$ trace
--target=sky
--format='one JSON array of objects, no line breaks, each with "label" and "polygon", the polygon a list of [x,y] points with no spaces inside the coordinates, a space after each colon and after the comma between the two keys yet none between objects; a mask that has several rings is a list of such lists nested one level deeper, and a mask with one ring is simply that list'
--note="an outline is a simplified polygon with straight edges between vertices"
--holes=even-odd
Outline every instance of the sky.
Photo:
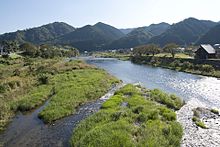
[{"label": "sky", "polygon": [[147,26],[153,23],[167,22],[171,24],[176,23],[189,17],[194,17],[200,19],[216,21],[220,21],[220,0],[0,0],[0,34],[7,32],[10,32],[39,26],[53,22],[57,21],[60,22],[65,22],[75,27],[81,27],[88,24],[92,25],[98,22],[106,23],[118,28],[130,28],[143,26]]}]

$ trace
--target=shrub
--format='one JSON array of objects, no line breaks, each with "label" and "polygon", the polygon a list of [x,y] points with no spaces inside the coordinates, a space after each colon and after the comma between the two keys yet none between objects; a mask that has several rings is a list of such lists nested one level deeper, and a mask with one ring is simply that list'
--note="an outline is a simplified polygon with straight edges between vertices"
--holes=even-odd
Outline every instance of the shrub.
[{"label": "shrub", "polygon": [[182,100],[178,97],[174,95],[169,95],[157,89],[153,89],[155,90],[151,90],[150,95],[151,98],[156,101],[167,106],[168,107],[173,109],[178,110],[184,105],[184,101]]},{"label": "shrub", "polygon": [[203,122],[201,121],[197,121],[196,124],[197,126],[202,128],[205,129],[207,128]]},{"label": "shrub", "polygon": [[215,109],[211,109],[211,112],[215,114],[219,115],[219,111]]},{"label": "shrub", "polygon": [[206,65],[202,65],[201,67],[201,71],[204,72],[211,73],[209,72],[214,72],[215,70],[213,67],[213,66],[205,64]]},{"label": "shrub", "polygon": [[5,85],[1,84],[0,84],[0,93],[4,93],[6,90]]},{"label": "shrub", "polygon": [[171,63],[170,64],[171,67],[177,67],[181,66],[181,64],[179,60],[176,60]]},{"label": "shrub", "polygon": [[44,74],[40,74],[38,77],[38,80],[40,84],[48,84],[49,83],[49,79],[48,75]]},{"label": "shrub", "polygon": [[199,121],[199,119],[197,117],[193,116],[192,121],[195,122]]},{"label": "shrub", "polygon": [[187,61],[188,62],[183,62],[182,67],[181,67],[183,70],[188,69],[192,69],[193,68],[193,64]]}]

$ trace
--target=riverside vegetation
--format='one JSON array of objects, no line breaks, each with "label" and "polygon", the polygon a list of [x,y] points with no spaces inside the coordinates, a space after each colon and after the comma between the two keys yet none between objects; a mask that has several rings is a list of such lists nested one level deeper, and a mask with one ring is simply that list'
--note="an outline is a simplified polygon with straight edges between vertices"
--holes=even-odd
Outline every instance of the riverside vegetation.
[{"label": "riverside vegetation", "polygon": [[157,89],[153,90],[148,90],[139,86],[128,84],[116,92],[110,99],[103,103],[100,111],[89,117],[80,123],[74,131],[71,141],[72,146],[98,146],[102,147],[119,146],[155,146],[159,147],[170,146],[180,146],[180,142],[183,134],[182,126],[176,121],[176,115],[175,110],[179,109],[183,106],[184,102],[179,98],[174,95],[169,95]]},{"label": "riverside vegetation", "polygon": [[171,58],[163,57],[141,56],[143,57],[132,57],[131,61],[135,63],[146,64],[155,66],[162,67],[174,70],[186,72],[196,74],[203,75],[207,76],[220,77],[220,71],[212,66],[213,65],[205,64],[195,64],[191,62],[187,61],[184,61],[184,59]]},{"label": "riverside vegetation", "polygon": [[103,70],[98,69],[95,67],[87,64],[82,61],[66,61],[62,58],[45,59],[41,58],[24,58],[14,59],[6,58],[8,59],[0,58],[0,121],[0,131],[4,130],[6,126],[14,115],[19,111],[23,112],[32,110],[45,103],[46,100],[50,99],[49,103],[43,111],[39,115],[43,120],[43,121],[48,123],[74,113],[76,108],[80,105],[88,101],[91,101],[100,97],[107,92],[108,89],[114,84],[119,82],[117,79],[108,74]]}]

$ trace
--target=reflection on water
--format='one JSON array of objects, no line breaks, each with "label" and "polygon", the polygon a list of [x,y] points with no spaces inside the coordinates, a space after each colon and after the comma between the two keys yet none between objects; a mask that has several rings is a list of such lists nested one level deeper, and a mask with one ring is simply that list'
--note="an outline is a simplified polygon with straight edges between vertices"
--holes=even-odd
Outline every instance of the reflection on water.
[{"label": "reflection on water", "polygon": [[140,65],[134,64],[129,61],[122,61],[114,59],[92,58],[86,58],[87,62],[95,65],[106,70],[111,74],[122,80],[126,83],[133,83],[140,82],[146,87],[151,89],[158,88],[170,93],[174,93],[179,96],[180,96],[187,101],[192,98],[196,98],[204,102],[209,106],[220,107],[220,81],[216,78],[202,76],[185,73],[157,67],[153,67],[145,65]]}]

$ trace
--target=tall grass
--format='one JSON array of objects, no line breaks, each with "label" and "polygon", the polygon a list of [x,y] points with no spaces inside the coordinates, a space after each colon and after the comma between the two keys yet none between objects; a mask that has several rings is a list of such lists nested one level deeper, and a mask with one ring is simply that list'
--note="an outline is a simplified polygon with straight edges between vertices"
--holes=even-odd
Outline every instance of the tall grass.
[{"label": "tall grass", "polygon": [[46,123],[74,113],[75,108],[80,104],[97,98],[106,92],[109,87],[114,83],[119,81],[102,70],[100,70],[93,66],[87,64],[82,61],[65,61],[61,58],[51,59],[32,58],[10,59],[0,59],[0,121],[0,131],[4,129],[6,125],[15,114],[18,111],[27,111],[34,109],[43,104],[51,97],[51,103],[40,115]]},{"label": "tall grass", "polygon": [[[179,147],[182,136],[183,131],[181,126],[176,120],[176,113],[171,109],[163,105],[158,104],[155,100],[148,97],[146,98],[142,96],[143,93],[134,86],[129,84],[124,87],[115,93],[115,95],[113,96],[103,104],[101,110],[80,123],[74,131],[71,141],[72,146],[88,147],[86,146],[94,147],[98,146],[101,147],[124,146],[128,147],[138,146],[167,147],[172,146]],[[120,105],[123,103],[127,103],[127,107]]]}]

